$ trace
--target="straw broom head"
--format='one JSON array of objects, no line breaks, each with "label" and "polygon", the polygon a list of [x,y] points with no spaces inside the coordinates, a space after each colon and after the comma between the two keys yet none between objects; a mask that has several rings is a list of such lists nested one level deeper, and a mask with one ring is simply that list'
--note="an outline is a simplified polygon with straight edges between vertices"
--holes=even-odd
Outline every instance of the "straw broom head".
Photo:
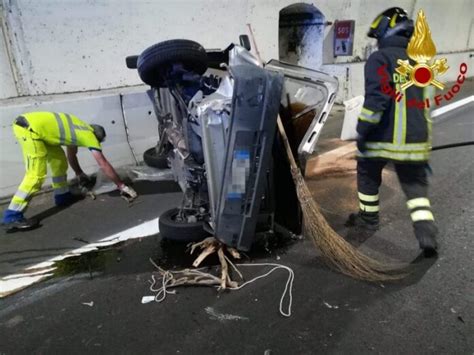
[{"label": "straw broom head", "polygon": [[314,244],[320,251],[325,260],[342,273],[354,278],[369,281],[378,281],[393,280],[402,278],[406,274],[401,270],[396,270],[396,267],[384,264],[367,256],[356,249],[338,234],[334,231],[320,211],[319,206],[313,198],[311,193],[295,161],[282,123],[280,117],[278,117],[278,126],[290,163],[292,176],[296,186],[297,193],[303,212],[303,219],[305,236],[311,238]]}]

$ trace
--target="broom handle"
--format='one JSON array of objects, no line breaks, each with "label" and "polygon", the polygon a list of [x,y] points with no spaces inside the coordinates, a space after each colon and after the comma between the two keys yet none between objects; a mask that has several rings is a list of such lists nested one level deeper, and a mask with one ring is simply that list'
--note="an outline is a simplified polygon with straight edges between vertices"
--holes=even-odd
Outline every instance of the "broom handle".
[{"label": "broom handle", "polygon": [[247,24],[247,25],[251,39],[252,39],[253,47],[257,56],[258,59],[262,65],[263,67],[263,62],[259,51],[256,43],[252,27],[250,23]]},{"label": "broom handle", "polygon": [[470,145],[474,145],[474,141],[468,141],[466,142],[455,143],[443,145],[432,147],[432,151],[440,150],[445,149],[464,146]]},{"label": "broom handle", "polygon": [[279,115],[278,114],[277,122],[278,128],[284,145],[286,150],[288,159],[290,163],[292,170],[299,169],[296,162],[290,145],[281,119]]}]

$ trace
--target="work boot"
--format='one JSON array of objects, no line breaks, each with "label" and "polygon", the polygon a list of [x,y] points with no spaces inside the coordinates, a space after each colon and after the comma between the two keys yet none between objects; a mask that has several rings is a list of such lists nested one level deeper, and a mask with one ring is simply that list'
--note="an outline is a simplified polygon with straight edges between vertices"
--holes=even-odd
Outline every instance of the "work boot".
[{"label": "work boot", "polygon": [[25,231],[34,229],[39,227],[39,221],[35,219],[29,219],[25,218],[22,212],[15,211],[7,209],[4,213],[3,218],[2,225],[5,229],[7,233],[11,233],[19,231]]},{"label": "work boot", "polygon": [[437,251],[438,245],[436,239],[436,235],[438,234],[438,230],[434,223],[430,221],[418,221],[413,224],[414,228],[415,235],[419,243],[420,248],[422,249],[425,257],[429,258],[437,256]]},{"label": "work boot", "polygon": [[40,226],[40,225],[38,220],[33,218],[28,219],[26,218],[22,218],[24,219],[8,223],[5,223],[1,224],[5,227],[6,233],[13,233],[19,231],[28,231],[36,228]]},{"label": "work boot", "polygon": [[367,213],[359,212],[357,213],[353,213],[349,215],[348,219],[345,224],[346,227],[353,227],[365,229],[371,231],[375,231],[379,229],[379,219],[378,214],[374,213]]}]

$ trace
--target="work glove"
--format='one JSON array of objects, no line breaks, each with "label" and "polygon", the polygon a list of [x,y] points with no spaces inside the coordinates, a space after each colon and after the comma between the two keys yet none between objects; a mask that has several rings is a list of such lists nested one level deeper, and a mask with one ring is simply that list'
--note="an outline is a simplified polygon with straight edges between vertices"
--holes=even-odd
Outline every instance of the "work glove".
[{"label": "work glove", "polygon": [[87,174],[83,173],[82,173],[77,176],[79,182],[79,186],[82,188],[84,187],[89,189],[93,185],[93,181]]},{"label": "work glove", "polygon": [[124,198],[127,202],[131,202],[138,197],[138,195],[134,189],[124,184],[123,184],[119,186],[120,193],[122,198]]},{"label": "work glove", "polygon": [[362,135],[359,134],[356,140],[357,147],[360,152],[363,153],[367,151],[366,144],[366,137]]}]

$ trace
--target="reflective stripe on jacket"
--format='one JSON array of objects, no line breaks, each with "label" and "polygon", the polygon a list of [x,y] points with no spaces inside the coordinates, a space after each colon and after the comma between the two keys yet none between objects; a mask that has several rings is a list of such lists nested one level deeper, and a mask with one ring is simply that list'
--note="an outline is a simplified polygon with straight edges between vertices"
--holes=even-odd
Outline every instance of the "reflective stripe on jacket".
[{"label": "reflective stripe on jacket", "polygon": [[[363,158],[372,158],[402,162],[425,162],[429,159],[431,148],[431,120],[429,114],[429,107],[425,104],[429,94],[428,88],[420,88],[413,85],[403,92],[400,87],[406,79],[395,72],[398,59],[407,60],[406,48],[408,44],[408,38],[393,36],[379,42],[379,49],[370,56],[365,66],[365,95],[364,106],[359,116],[357,128],[358,133],[365,138],[367,151],[357,154]],[[419,107],[423,103],[427,107]]]},{"label": "reflective stripe on jacket", "polygon": [[90,125],[71,114],[64,113],[44,112],[32,112],[20,115],[27,120],[31,130],[37,134],[41,140],[50,145],[60,145],[85,147],[90,149],[101,150],[101,146],[93,132],[93,129]]}]

